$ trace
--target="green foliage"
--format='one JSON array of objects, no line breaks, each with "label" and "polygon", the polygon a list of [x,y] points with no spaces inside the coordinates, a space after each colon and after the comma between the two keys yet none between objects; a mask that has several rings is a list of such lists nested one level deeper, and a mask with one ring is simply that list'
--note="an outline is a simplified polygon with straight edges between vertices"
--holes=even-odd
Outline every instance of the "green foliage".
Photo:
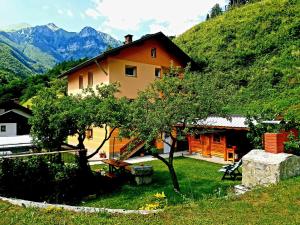
[{"label": "green foliage", "polygon": [[[202,224],[200,225],[222,224],[226,225],[235,224],[278,225],[287,224],[294,225],[299,224],[300,220],[299,208],[298,204],[300,192],[300,176],[292,179],[285,180],[276,185],[256,189],[243,195],[237,197],[217,198],[208,198],[189,204],[182,204],[175,206],[168,207],[166,210],[153,214],[146,215],[132,214],[82,213],[72,212],[57,208],[52,210],[48,209],[27,208],[13,205],[4,201],[0,201],[0,214],[2,224],[72,224],[77,225],[88,224],[92,225],[105,224],[117,225],[115,224],[137,225],[135,224],[144,225],[162,225],[166,224],[179,225],[189,225]],[[205,179],[199,178],[198,181],[208,181]],[[126,196],[122,202],[129,201]],[[136,199],[138,198],[135,194],[131,199]],[[195,174],[202,171],[200,168]]]},{"label": "green foliage", "polygon": [[65,81],[61,80],[57,80],[51,87],[42,89],[37,96],[33,99],[33,103],[32,107],[33,115],[30,119],[30,124],[32,125],[31,134],[33,137],[36,144],[47,149],[60,149],[61,144],[64,142],[69,135],[78,135],[78,148],[84,149],[85,131],[92,127],[99,127],[105,129],[105,135],[103,141],[99,143],[99,147],[90,155],[87,157],[89,158],[98,153],[105,143],[105,142],[109,140],[113,131],[128,122],[127,116],[129,109],[129,101],[125,98],[117,98],[116,96],[119,86],[118,84],[98,85],[95,90],[89,88],[84,90],[83,94],[71,95],[66,95]]},{"label": "green foliage", "polygon": [[65,202],[73,202],[78,200],[92,191],[94,191],[93,187],[91,183],[96,184],[98,180],[92,174],[91,172],[82,171],[78,165],[74,164],[65,164],[61,161],[54,158],[49,159],[49,158],[40,156],[38,157],[34,156],[32,157],[9,159],[0,159],[0,194],[6,196],[37,201],[41,201],[56,202],[60,203]]},{"label": "green foliage", "polygon": [[167,134],[171,136],[175,125],[180,125],[184,128],[177,131],[183,136],[190,132],[188,124],[190,124],[198,120],[204,119],[210,115],[215,114],[222,114],[222,106],[226,101],[226,93],[230,87],[224,83],[220,83],[217,79],[213,79],[209,77],[193,73],[186,70],[182,76],[180,71],[175,68],[171,68],[170,72],[166,74],[160,79],[151,84],[146,90],[139,92],[138,97],[133,103],[131,116],[133,117],[129,128],[131,136],[139,137],[148,143],[150,148],[152,141],[159,137],[163,137],[163,134]]},{"label": "green foliage", "polygon": [[59,150],[61,145],[66,138],[69,134],[69,127],[68,120],[65,119],[63,115],[65,105],[62,100],[66,93],[65,86],[65,81],[61,80],[56,80],[51,87],[42,89],[37,96],[33,99],[33,103],[32,107],[33,115],[30,119],[31,129],[31,134],[36,144],[41,147],[52,150]]},{"label": "green foliage", "polygon": [[277,115],[284,115],[287,120],[295,120],[299,121],[300,115],[299,111],[300,101],[300,55],[299,51],[300,5],[300,1],[276,0],[265,0],[234,8],[215,18],[197,25],[175,39],[175,43],[177,44],[196,61],[203,65],[203,73],[211,77],[217,76],[223,81],[229,82],[235,86],[235,90],[231,92],[232,100],[225,108],[231,113],[247,115],[248,114],[264,114],[272,118]]},{"label": "green foliage", "polygon": [[210,14],[210,18],[213,18],[217,16],[222,14],[222,9],[219,4],[215,4],[212,8]]},{"label": "green foliage", "polygon": [[288,142],[285,142],[284,145],[285,152],[293,154],[300,156],[300,136],[298,137],[296,137],[292,134],[290,134],[288,138],[289,138]]},{"label": "green foliage", "polygon": [[[177,141],[182,139],[191,132],[189,125],[207,117],[213,114],[218,115],[222,114],[222,107],[226,99],[226,94],[229,87],[225,83],[221,83],[216,79],[198,74],[191,73],[188,68],[184,71],[171,67],[169,72],[165,74],[162,78],[149,85],[144,91],[139,92],[137,97],[132,104],[130,115],[131,119],[124,130],[127,131],[130,137],[136,137],[146,142],[146,149],[151,150],[153,155],[163,161],[169,169],[174,186],[176,192],[180,191],[175,171],[173,167],[173,155]],[[161,138],[164,143],[170,145],[170,151],[168,159],[161,158],[154,149],[153,143],[157,138]],[[165,139],[166,136],[170,137],[172,143],[167,142]],[[174,126],[179,126],[176,131],[174,135]]]},{"label": "green foliage", "polygon": [[0,68],[0,103],[5,102],[11,99],[16,98],[20,99],[21,102],[24,102],[33,97],[37,94],[37,92],[45,87],[49,87],[49,82],[54,79],[59,75],[82,62],[86,59],[82,59],[80,60],[63,62],[58,64],[44,74],[33,74],[29,76],[22,78],[17,78],[13,72],[7,72],[7,70],[2,71]]},{"label": "green foliage", "polygon": [[0,40],[0,59],[1,57],[0,71],[4,71],[1,73],[0,72],[0,76],[3,80],[3,73],[9,73],[11,77],[12,76],[15,75],[16,77],[25,78],[25,77],[30,75],[31,74],[33,69],[29,63],[27,62],[28,60],[24,55],[17,50],[6,44],[1,42],[1,38]]}]

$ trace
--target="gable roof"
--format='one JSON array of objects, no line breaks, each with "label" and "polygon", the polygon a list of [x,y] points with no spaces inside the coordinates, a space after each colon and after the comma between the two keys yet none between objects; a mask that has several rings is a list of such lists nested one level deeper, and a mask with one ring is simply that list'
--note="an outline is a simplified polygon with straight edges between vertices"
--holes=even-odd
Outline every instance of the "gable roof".
[{"label": "gable roof", "polygon": [[27,114],[32,115],[32,111],[30,109],[23,106],[19,104],[12,100],[11,100],[4,102],[0,103],[0,109],[4,109],[6,111],[13,110],[13,109],[22,111],[23,112]]},{"label": "gable roof", "polygon": [[11,114],[17,114],[21,116],[26,118],[30,118],[31,116],[32,115],[28,113],[20,110],[18,109],[13,109],[6,111],[1,114],[0,113],[0,118],[6,115]]},{"label": "gable roof", "polygon": [[107,51],[78,65],[58,76],[60,78],[64,77],[76,71],[92,64],[99,61],[103,60],[109,56],[117,55],[120,51],[128,48],[142,44],[144,41],[152,39],[156,39],[160,40],[169,51],[176,56],[181,59],[187,64],[187,63],[191,63],[192,70],[193,69],[197,69],[197,64],[184,52],[174,43],[166,36],[161,32],[145,35],[139,39],[131,42],[132,43],[125,44]]}]

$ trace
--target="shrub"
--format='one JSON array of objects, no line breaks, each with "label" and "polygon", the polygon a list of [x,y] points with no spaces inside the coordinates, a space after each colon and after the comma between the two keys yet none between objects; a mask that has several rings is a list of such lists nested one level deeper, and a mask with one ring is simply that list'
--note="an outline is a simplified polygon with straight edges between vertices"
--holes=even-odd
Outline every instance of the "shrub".
[{"label": "shrub", "polygon": [[286,153],[289,153],[300,156],[300,141],[299,137],[297,140],[296,137],[292,134],[288,136],[289,140],[289,141],[284,143],[284,148]]},{"label": "shrub", "polygon": [[76,164],[64,164],[62,161],[55,157],[49,160],[47,157],[38,157],[34,156],[32,157],[7,159],[0,159],[0,195],[19,198],[36,201],[44,201],[56,203],[69,203],[78,201],[83,197],[92,193],[100,192],[103,185],[101,184],[103,181],[102,177],[98,175],[94,175],[91,170],[83,170]]}]

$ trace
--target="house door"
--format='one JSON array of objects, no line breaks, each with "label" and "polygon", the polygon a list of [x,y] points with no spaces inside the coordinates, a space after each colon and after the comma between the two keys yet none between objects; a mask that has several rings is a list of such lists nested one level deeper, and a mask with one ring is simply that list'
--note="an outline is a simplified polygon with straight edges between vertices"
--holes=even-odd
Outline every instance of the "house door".
[{"label": "house door", "polygon": [[203,146],[202,155],[205,156],[210,157],[211,155],[211,135],[203,135]]}]

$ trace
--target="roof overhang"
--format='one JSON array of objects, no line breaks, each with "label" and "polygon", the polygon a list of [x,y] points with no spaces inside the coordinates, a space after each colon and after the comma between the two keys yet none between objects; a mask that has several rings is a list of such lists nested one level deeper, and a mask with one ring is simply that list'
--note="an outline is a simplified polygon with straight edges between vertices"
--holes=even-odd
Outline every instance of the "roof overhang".
[{"label": "roof overhang", "polygon": [[113,49],[106,51],[103,53],[80,64],[65,72],[57,77],[62,78],[69,75],[70,74],[95,63],[96,62],[100,63],[102,61],[106,59],[107,57],[117,55],[122,50],[127,49],[133,46],[138,46],[142,44],[146,41],[150,39],[158,39],[164,43],[166,48],[174,54],[185,62],[185,64],[191,63],[191,69],[193,70],[197,70],[198,66],[196,62],[194,61],[184,52],[173,42],[166,36],[161,32],[160,32],[152,34],[146,35],[139,39],[130,43],[122,45]]}]

